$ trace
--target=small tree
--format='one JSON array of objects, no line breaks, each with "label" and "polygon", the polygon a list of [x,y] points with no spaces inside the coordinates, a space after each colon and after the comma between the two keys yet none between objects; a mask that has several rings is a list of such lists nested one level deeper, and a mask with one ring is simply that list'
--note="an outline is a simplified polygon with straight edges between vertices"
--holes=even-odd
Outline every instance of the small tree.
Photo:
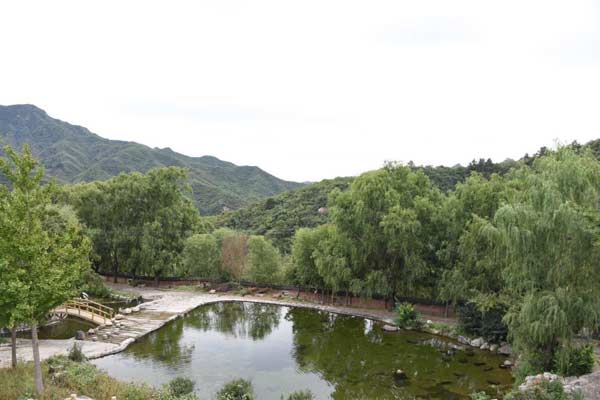
[{"label": "small tree", "polygon": [[210,234],[195,234],[186,239],[183,252],[183,274],[188,277],[211,278],[217,278],[219,275],[219,270],[221,259],[221,252],[216,238]]},{"label": "small tree", "polygon": [[249,278],[254,282],[261,284],[272,284],[277,282],[279,278],[279,274],[280,256],[277,250],[262,236],[251,236],[248,241],[249,273]]},{"label": "small tree", "polygon": [[[80,281],[82,272],[89,267],[90,242],[83,236],[78,221],[68,214],[68,210],[51,207],[50,194],[53,189],[52,185],[40,186],[44,171],[31,154],[29,147],[25,145],[21,156],[9,147],[4,148],[8,159],[0,159],[0,170],[8,179],[12,187],[11,192],[4,196],[0,232],[0,263],[3,285],[8,286],[8,294],[18,293],[9,305],[10,323],[21,322],[27,323],[31,326],[36,389],[39,394],[43,394],[43,386],[37,332],[38,323],[43,320],[48,312],[76,294],[76,285]],[[3,299],[6,292],[2,290],[0,295]]]}]

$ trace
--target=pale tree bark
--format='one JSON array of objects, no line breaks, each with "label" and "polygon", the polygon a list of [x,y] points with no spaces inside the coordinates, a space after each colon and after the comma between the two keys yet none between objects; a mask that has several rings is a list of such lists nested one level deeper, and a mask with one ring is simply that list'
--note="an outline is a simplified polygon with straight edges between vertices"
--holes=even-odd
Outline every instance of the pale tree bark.
[{"label": "pale tree bark", "polygon": [[34,369],[35,380],[36,390],[39,395],[43,397],[43,391],[44,391],[42,378],[41,363],[39,351],[38,330],[37,322],[33,322],[31,325],[32,345],[33,349]]},{"label": "pale tree bark", "polygon": [[17,337],[17,329],[14,325],[11,329],[11,362],[12,368],[16,368],[17,364],[17,343],[16,345]]}]

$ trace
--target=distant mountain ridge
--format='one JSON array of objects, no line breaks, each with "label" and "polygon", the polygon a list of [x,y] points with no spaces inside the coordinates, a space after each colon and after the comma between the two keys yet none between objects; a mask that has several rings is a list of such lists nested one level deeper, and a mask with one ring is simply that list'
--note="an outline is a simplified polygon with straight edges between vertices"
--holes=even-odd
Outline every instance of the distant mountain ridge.
[{"label": "distant mountain ridge", "polygon": [[39,158],[46,168],[46,174],[62,182],[74,183],[108,179],[122,172],[128,173],[138,171],[143,173],[155,167],[175,166],[188,169],[195,202],[203,215],[212,215],[220,213],[224,208],[237,209],[253,203],[263,198],[305,185],[282,180],[254,166],[238,166],[211,156],[191,157],[177,153],[168,148],[162,149],[153,148],[137,143],[102,138],[83,127],[71,124],[48,116],[46,112],[33,105],[0,106],[0,145],[8,144],[20,150],[23,144],[29,144],[34,155]]}]

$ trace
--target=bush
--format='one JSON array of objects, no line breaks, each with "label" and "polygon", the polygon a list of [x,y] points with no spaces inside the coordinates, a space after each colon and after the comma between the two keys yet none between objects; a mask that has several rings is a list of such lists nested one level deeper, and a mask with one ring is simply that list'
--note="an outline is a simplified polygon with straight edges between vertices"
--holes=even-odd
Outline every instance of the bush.
[{"label": "bush", "polygon": [[493,398],[484,392],[477,392],[479,393],[474,393],[470,395],[471,400],[490,400]]},{"label": "bush", "polygon": [[457,311],[459,322],[464,332],[476,336],[480,336],[490,341],[499,342],[506,340],[508,330],[503,321],[504,314],[504,310],[492,309],[485,312],[480,311],[474,303],[466,303],[458,307]]},{"label": "bush", "polygon": [[68,355],[68,359],[75,362],[82,362],[86,360],[86,357],[82,351],[80,346],[76,343],[73,343],[73,345],[69,351]]},{"label": "bush", "polygon": [[554,372],[564,376],[580,376],[592,372],[595,360],[594,347],[591,345],[586,345],[578,348],[565,347],[556,353],[554,361]]},{"label": "bush", "polygon": [[182,377],[178,377],[170,381],[168,385],[169,389],[169,392],[175,396],[181,396],[189,394],[193,392],[195,384],[191,379]]},{"label": "bush", "polygon": [[90,296],[97,297],[106,298],[110,297],[111,292],[109,288],[105,286],[104,280],[100,275],[89,269],[84,272],[82,278],[83,282],[81,287],[81,291],[84,292]]},{"label": "bush", "polygon": [[[314,396],[310,390],[306,390],[302,391],[297,391],[292,393],[288,395],[287,400],[313,400]],[[284,398],[282,395],[281,399],[283,400]]]},{"label": "bush", "polygon": [[524,393],[518,390],[514,390],[505,397],[505,400],[583,400],[583,396],[579,393],[567,394],[564,390],[562,382],[558,381],[549,382],[545,381]]},{"label": "bush", "polygon": [[225,384],[220,390],[217,394],[217,400],[255,400],[253,393],[253,390],[251,382],[243,379],[236,379]]},{"label": "bush", "polygon": [[404,328],[416,328],[420,326],[420,316],[412,304],[408,303],[402,303],[396,306],[396,322],[399,327]]}]

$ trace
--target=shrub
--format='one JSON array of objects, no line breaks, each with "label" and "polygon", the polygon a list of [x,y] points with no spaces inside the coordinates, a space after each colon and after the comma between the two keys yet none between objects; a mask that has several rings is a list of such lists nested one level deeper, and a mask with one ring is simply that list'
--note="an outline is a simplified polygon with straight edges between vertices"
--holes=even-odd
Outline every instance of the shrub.
[{"label": "shrub", "polygon": [[68,359],[75,362],[82,362],[86,360],[86,357],[81,349],[81,347],[77,343],[73,343],[73,345],[69,351],[68,355]]},{"label": "shrub", "polygon": [[[297,391],[292,393],[288,395],[287,400],[313,400],[314,396],[310,390],[306,390],[302,391]],[[283,400],[284,398],[282,395],[281,399]]]},{"label": "shrub", "polygon": [[515,390],[505,396],[505,400],[583,400],[581,393],[574,393],[570,394],[565,392],[562,382],[558,381],[549,382],[545,381],[535,387],[524,392],[517,390]]},{"label": "shrub", "polygon": [[470,395],[471,400],[490,400],[493,398],[484,392],[477,392],[479,393],[474,393]]},{"label": "shrub", "polygon": [[217,400],[255,400],[253,393],[252,385],[250,381],[242,379],[237,379],[227,383],[221,388],[217,394]]},{"label": "shrub", "polygon": [[399,327],[404,328],[416,328],[420,326],[420,316],[412,304],[408,303],[402,303],[396,306],[396,322]]},{"label": "shrub", "polygon": [[554,372],[564,376],[580,376],[592,372],[595,360],[594,347],[591,345],[586,345],[578,348],[566,347],[557,352],[554,361]]},{"label": "shrub", "polygon": [[508,333],[507,328],[503,321],[504,310],[492,309],[485,312],[480,311],[474,303],[466,303],[458,307],[457,311],[459,322],[463,330],[467,333],[476,336],[480,336],[492,341],[496,342],[505,341]]},{"label": "shrub", "polygon": [[180,396],[189,394],[193,392],[195,384],[191,379],[182,377],[177,377],[169,382],[168,386],[169,388],[169,392],[175,396]]},{"label": "shrub", "polygon": [[110,297],[111,292],[109,288],[104,284],[104,279],[100,275],[89,269],[84,272],[82,276],[83,283],[81,287],[81,291],[86,293],[91,296],[95,297],[99,297],[106,298]]}]

